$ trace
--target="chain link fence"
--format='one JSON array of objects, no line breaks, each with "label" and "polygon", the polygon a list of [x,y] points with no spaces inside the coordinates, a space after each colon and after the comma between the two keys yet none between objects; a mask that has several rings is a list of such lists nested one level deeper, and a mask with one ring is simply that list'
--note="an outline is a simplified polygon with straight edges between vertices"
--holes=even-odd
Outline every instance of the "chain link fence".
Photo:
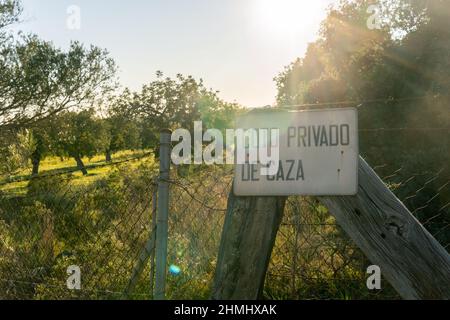
[{"label": "chain link fence", "polygon": [[[0,192],[0,299],[152,299],[154,270],[154,245],[148,247],[155,224],[155,208],[158,168],[154,163],[141,158],[132,166],[127,163],[114,166],[107,177],[100,178],[87,184],[77,184],[70,173],[31,179],[21,192],[9,192],[7,188]],[[382,290],[368,290],[366,269],[371,264],[340,228],[325,207],[315,197],[290,197],[287,202],[284,217],[278,233],[265,282],[264,297],[268,299],[395,299],[400,298],[386,281],[382,281]],[[209,297],[228,198],[232,183],[233,172],[230,166],[179,166],[171,169],[168,252],[168,273],[166,295],[167,299],[205,299]],[[446,249],[450,249],[450,174],[444,162],[439,170],[422,166],[423,170],[416,170],[384,164],[371,163],[369,158],[369,162],[383,180],[405,204],[415,216]],[[81,270],[81,290],[69,290],[67,286],[67,267],[77,265]]]},{"label": "chain link fence", "polygon": [[[130,170],[123,166],[111,171],[109,176],[88,184],[77,184],[71,175],[54,175],[30,180],[22,194],[3,192],[0,197],[0,299],[114,299],[122,297],[141,249],[147,240],[151,231],[151,224],[153,195],[156,188],[155,180],[157,169],[144,162],[135,169]],[[68,277],[67,268],[72,265],[80,266],[81,272],[81,290],[68,290],[66,282]]]}]

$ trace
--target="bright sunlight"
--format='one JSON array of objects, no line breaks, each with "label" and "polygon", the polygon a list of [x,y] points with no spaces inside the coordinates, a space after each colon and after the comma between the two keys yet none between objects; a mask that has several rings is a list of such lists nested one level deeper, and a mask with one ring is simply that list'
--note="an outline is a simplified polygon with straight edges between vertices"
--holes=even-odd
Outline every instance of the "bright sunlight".
[{"label": "bright sunlight", "polygon": [[283,37],[291,37],[296,35],[313,25],[316,20],[320,20],[324,14],[324,9],[331,2],[322,0],[316,1],[284,0],[256,0],[253,2],[254,18],[256,23],[262,31],[273,36],[278,38]]}]

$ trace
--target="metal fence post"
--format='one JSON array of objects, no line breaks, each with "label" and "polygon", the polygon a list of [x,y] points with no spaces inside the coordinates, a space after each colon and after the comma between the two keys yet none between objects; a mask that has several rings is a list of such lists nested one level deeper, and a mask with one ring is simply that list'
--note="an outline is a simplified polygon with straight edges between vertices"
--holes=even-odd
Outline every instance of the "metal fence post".
[{"label": "metal fence post", "polygon": [[165,295],[167,260],[168,225],[169,193],[169,176],[170,164],[171,142],[171,130],[163,130],[160,135],[160,174],[158,183],[157,216],[156,237],[155,286],[154,299],[159,300],[165,300]]},{"label": "metal fence post", "polygon": [[[151,216],[152,225],[151,229],[152,231],[151,235],[153,239],[153,244],[157,243],[156,242],[156,227],[157,201],[158,198],[157,195],[157,188],[154,188],[153,194],[152,211],[152,218]],[[154,290],[155,270],[155,246],[151,252],[150,259],[150,291],[153,299],[154,297]]]}]

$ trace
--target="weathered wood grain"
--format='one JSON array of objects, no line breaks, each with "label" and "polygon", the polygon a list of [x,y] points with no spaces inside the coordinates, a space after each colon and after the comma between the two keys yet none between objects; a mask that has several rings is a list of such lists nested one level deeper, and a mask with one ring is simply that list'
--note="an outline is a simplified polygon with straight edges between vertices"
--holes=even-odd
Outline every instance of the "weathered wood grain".
[{"label": "weathered wood grain", "polygon": [[229,300],[234,299],[239,300],[256,299],[260,297],[263,289],[264,281],[275,239],[283,214],[285,201],[285,197],[236,197],[232,189],[228,201],[228,206],[221,241],[212,292],[212,299]]},{"label": "weathered wood grain", "polygon": [[364,160],[360,158],[359,171],[359,188],[357,196],[336,196],[320,197],[321,202],[326,206],[335,217],[339,224],[362,250],[373,264],[380,266],[382,274],[404,299],[450,299],[450,255],[416,219],[404,205],[395,196]]}]

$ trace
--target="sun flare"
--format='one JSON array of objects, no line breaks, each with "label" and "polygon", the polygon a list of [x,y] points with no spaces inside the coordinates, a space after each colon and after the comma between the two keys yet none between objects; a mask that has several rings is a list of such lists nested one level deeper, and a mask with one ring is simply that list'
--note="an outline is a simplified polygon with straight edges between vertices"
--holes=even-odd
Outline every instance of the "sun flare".
[{"label": "sun flare", "polygon": [[297,33],[311,24],[323,11],[323,1],[280,0],[260,0],[255,1],[254,8],[255,17],[260,28],[265,31],[277,36],[286,35],[292,35]]}]

